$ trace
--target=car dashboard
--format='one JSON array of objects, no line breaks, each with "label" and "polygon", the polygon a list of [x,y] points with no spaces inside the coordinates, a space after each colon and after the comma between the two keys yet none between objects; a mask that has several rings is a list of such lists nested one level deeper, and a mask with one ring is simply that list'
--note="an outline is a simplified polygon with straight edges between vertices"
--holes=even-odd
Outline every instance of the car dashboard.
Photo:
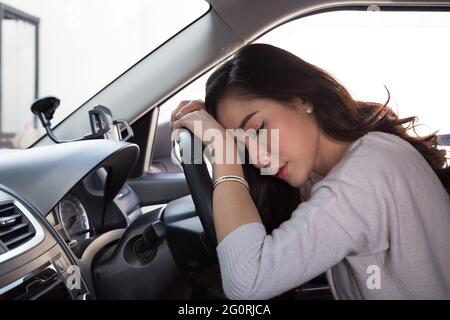
[{"label": "car dashboard", "polygon": [[83,300],[94,298],[92,286],[80,270],[83,253],[90,244],[107,231],[125,228],[140,215],[139,199],[125,182],[140,150],[136,145],[116,141],[98,140],[69,143],[42,147],[25,150],[1,150],[0,158],[0,300],[11,299],[76,299]]}]

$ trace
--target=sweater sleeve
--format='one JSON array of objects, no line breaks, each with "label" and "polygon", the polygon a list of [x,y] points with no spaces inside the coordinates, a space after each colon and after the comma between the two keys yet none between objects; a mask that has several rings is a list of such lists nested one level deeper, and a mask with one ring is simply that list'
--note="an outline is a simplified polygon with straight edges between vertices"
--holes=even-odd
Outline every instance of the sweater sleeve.
[{"label": "sweater sleeve", "polygon": [[348,255],[385,249],[387,241],[380,224],[376,212],[367,212],[385,206],[375,202],[380,200],[370,195],[369,191],[342,181],[324,180],[318,183],[319,187],[315,187],[311,199],[300,204],[292,214],[290,219],[282,224],[268,236],[262,223],[251,223],[240,226],[227,235],[218,245],[217,249],[224,292],[229,299],[268,299],[283,293],[300,285],[319,275],[338,263]]}]

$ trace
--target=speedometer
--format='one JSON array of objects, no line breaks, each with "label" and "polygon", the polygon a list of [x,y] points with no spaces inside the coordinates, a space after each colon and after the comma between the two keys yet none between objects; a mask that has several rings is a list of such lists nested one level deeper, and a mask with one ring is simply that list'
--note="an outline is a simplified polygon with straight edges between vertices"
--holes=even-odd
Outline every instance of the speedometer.
[{"label": "speedometer", "polygon": [[67,236],[71,240],[84,240],[90,238],[90,229],[89,220],[85,209],[83,205],[79,199],[75,195],[69,194],[59,203],[58,208],[58,217],[63,229]]}]

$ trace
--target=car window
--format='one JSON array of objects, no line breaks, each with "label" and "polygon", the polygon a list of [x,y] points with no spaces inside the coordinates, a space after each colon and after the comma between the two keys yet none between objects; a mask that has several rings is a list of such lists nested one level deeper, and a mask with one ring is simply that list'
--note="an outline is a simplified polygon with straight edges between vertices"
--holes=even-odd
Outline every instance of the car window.
[{"label": "car window", "polygon": [[27,148],[45,132],[28,109],[37,96],[54,95],[61,99],[61,104],[51,124],[55,125],[92,96],[165,41],[202,15],[209,9],[209,4],[203,0],[169,0],[159,1],[137,0],[122,1],[116,0],[5,0],[1,32],[1,72],[2,82],[0,94],[0,148]]}]

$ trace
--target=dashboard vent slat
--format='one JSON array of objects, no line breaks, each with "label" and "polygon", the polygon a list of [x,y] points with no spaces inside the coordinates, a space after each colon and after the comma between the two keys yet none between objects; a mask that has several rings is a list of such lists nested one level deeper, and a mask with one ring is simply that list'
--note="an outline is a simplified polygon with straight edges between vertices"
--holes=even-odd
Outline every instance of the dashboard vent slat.
[{"label": "dashboard vent slat", "polygon": [[21,215],[19,214],[13,214],[15,215],[3,216],[5,217],[0,217],[0,228],[1,226],[5,226],[14,225],[16,223],[16,219],[21,217]]},{"label": "dashboard vent slat", "polygon": [[17,208],[13,202],[8,202],[6,203],[0,203],[0,241],[7,250],[11,250],[19,246],[24,243],[30,239],[34,236],[36,232],[34,228],[30,222],[24,214]]},{"label": "dashboard vent slat", "polygon": [[28,223],[21,223],[9,228],[8,228],[4,231],[0,231],[0,238],[17,230],[28,227]]},{"label": "dashboard vent slat", "polygon": [[3,213],[13,212],[15,211],[15,207],[14,204],[3,204],[0,208],[0,215],[5,214]]},{"label": "dashboard vent slat", "polygon": [[21,235],[17,237],[13,238],[5,243],[4,244],[9,248],[13,247],[14,245],[18,243],[22,243],[26,240],[30,238],[34,235],[34,232],[28,232],[26,233]]}]

